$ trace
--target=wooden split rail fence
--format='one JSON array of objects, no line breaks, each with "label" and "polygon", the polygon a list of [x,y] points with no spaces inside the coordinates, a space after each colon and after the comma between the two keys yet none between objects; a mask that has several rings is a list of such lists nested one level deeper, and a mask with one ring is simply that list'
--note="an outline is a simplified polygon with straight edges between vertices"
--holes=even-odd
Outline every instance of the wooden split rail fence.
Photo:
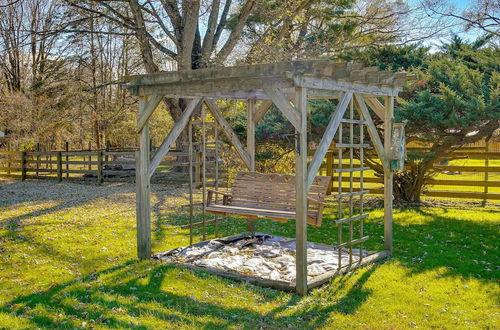
[{"label": "wooden split rail fence", "polygon": [[[449,155],[450,161],[444,164],[438,160],[434,167],[438,172],[431,178],[426,180],[424,189],[422,195],[430,197],[471,199],[488,200],[500,200],[500,151],[482,151],[478,148],[465,148]],[[383,194],[383,179],[370,172],[364,174],[365,187],[369,190],[371,194]],[[320,174],[334,177],[335,170],[338,166],[337,155],[337,151],[331,150],[327,154],[324,162],[320,170]],[[353,181],[359,185],[360,177],[354,177]],[[339,183],[335,180],[331,180],[332,188]]]},{"label": "wooden split rail fence", "polygon": [[[78,180],[95,181],[99,183],[106,181],[119,181],[134,180],[136,164],[135,149],[126,151],[49,151],[45,152],[31,151],[0,151],[0,177],[16,178],[22,180],[31,179]],[[161,181],[188,182],[189,175],[187,169],[189,165],[189,153],[175,150],[170,152],[164,158],[153,178]],[[196,150],[193,154],[194,182],[201,182],[202,172],[202,152]],[[207,147],[206,157],[207,177],[211,177],[210,173],[215,166],[215,151]],[[187,171],[167,171],[173,167],[185,167]]]},{"label": "wooden split rail fence", "polygon": [[[126,151],[60,151],[40,152],[0,151],[0,177],[19,178],[23,180],[28,178],[66,180],[94,180],[98,182],[133,180],[135,176],[135,149]],[[489,200],[500,200],[500,151],[483,151],[478,148],[467,148],[453,153],[449,156],[454,159],[463,160],[458,166],[456,160],[450,164],[436,164],[435,168],[442,171],[426,181],[426,187],[423,192],[424,196],[444,198],[455,198]],[[161,181],[188,182],[188,171],[171,171],[166,174],[165,170],[175,166],[188,166],[188,153],[179,151],[171,151],[164,159],[153,178]],[[383,194],[383,180],[367,172],[364,177],[365,187],[373,194]],[[331,150],[327,154],[319,174],[333,176],[336,166],[336,151]],[[195,182],[201,182],[201,172],[202,156],[201,152],[195,151],[193,160]],[[215,154],[213,150],[207,149],[207,169],[213,168]],[[359,178],[354,176],[353,181],[359,184]],[[468,161],[472,161],[473,165],[467,165]],[[337,182],[332,180],[332,188]]]}]

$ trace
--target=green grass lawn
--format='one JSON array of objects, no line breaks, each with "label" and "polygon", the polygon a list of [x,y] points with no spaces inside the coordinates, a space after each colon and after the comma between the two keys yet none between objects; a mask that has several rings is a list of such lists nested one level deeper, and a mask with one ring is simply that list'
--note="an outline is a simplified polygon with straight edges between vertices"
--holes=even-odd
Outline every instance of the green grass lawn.
[{"label": "green grass lawn", "polygon": [[[367,267],[337,278],[304,297],[227,280],[201,272],[194,272],[152,261],[136,261],[135,256],[135,208],[133,186],[126,184],[108,184],[102,187],[69,183],[0,181],[0,328],[199,328],[411,328],[500,328],[499,249],[500,207],[465,209],[460,208],[420,207],[394,210],[394,256],[390,260]],[[186,203],[186,190],[153,185],[153,249],[158,251],[189,244],[189,233],[178,226],[188,220],[180,206]],[[372,209],[364,230],[373,238],[367,247],[380,250],[383,214],[382,209]],[[332,222],[334,210],[328,208],[323,227],[309,229],[309,240],[331,244],[337,234]],[[294,237],[294,221],[284,224],[262,220],[258,225],[257,230]],[[245,230],[244,221],[225,220],[221,225],[221,236]],[[209,234],[213,233],[213,226],[208,226]],[[199,229],[195,238],[201,239]]]}]

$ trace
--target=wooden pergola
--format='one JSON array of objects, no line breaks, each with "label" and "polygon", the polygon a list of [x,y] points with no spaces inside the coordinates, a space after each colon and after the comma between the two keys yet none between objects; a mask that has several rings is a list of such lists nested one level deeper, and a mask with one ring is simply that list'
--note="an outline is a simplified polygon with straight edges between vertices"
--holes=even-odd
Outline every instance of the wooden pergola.
[{"label": "wooden pergola", "polygon": [[[392,206],[393,174],[390,168],[390,155],[394,100],[404,83],[411,77],[406,74],[380,71],[375,67],[367,67],[354,63],[338,63],[328,60],[308,60],[282,63],[213,68],[176,72],[164,72],[126,77],[126,86],[133,95],[139,96],[139,115],[137,121],[137,131],[140,141],[136,173],[137,197],[137,242],[139,259],[151,258],[150,179],[163,158],[168,152],[195,112],[205,104],[232,144],[248,169],[255,171],[255,127],[273,103],[294,127],[296,132],[295,168],[296,172],[296,290],[300,295],[308,291],[307,274],[307,225],[306,220],[307,194],[340,125],[347,108],[353,105],[363,118],[373,146],[383,165],[384,173],[384,250],[377,257],[386,257],[392,253]],[[148,120],[163,97],[189,99],[186,109],[164,140],[154,155],[150,155]],[[311,161],[308,165],[307,148],[308,99],[340,99]],[[214,101],[219,100],[247,100],[247,144],[245,148]],[[380,137],[373,122],[369,109],[384,121],[384,137]]]}]

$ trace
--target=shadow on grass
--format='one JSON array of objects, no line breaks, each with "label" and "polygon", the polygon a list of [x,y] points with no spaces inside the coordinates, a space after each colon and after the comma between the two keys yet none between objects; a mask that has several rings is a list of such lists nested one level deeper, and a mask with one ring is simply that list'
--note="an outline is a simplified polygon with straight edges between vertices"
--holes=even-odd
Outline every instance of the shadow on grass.
[{"label": "shadow on grass", "polygon": [[[308,309],[301,305],[291,314],[283,315],[285,310],[296,307],[307,299],[294,295],[232,282],[201,272],[191,272],[175,267],[149,262],[129,262],[85,278],[54,286],[46,291],[17,298],[0,307],[0,313],[30,320],[33,327],[49,328],[71,326],[80,326],[83,322],[112,327],[146,328],[145,323],[157,325],[163,321],[177,326],[257,328],[310,327],[320,327],[326,325],[330,313],[355,314],[371,295],[371,290],[365,287],[375,269],[371,268],[363,272],[352,285],[352,273],[337,279],[325,289],[328,295],[339,299]],[[498,233],[498,224],[491,221],[475,221],[454,217],[452,211],[423,207],[397,210],[394,223],[394,259],[407,269],[410,275],[436,269],[444,269],[443,276],[461,276],[496,282],[499,276],[496,266],[498,255],[497,241]],[[292,220],[285,224],[265,220],[258,223],[257,230],[293,238],[296,224]],[[331,219],[327,219],[321,228],[310,228],[308,237],[312,241],[332,244],[337,232]],[[366,245],[368,249],[379,250],[383,229],[381,216],[372,217],[364,224],[365,233],[376,239]],[[221,223],[221,235],[233,234],[245,228],[244,220],[237,223],[228,220]],[[164,239],[167,232],[162,223],[157,223],[159,233],[156,239]],[[419,218],[415,221],[401,221],[400,217],[415,213]],[[39,246],[48,255],[63,257],[49,247]],[[500,211],[480,211],[492,213],[500,219]],[[15,232],[14,236],[20,240],[24,237]],[[209,232],[213,233],[213,226],[208,226]],[[256,304],[268,307],[257,309]],[[92,263],[106,262],[92,259]],[[14,219],[14,227],[19,219]],[[72,259],[67,262],[80,262]]]},{"label": "shadow on grass", "polygon": [[[394,258],[400,262],[413,273],[418,273],[439,268],[446,268],[442,276],[450,275],[489,281],[497,281],[500,275],[497,265],[499,254],[497,241],[500,227],[500,222],[488,220],[483,221],[473,220],[465,220],[459,217],[454,217],[448,208],[438,208],[416,207],[402,211],[413,211],[423,217],[431,218],[431,220],[413,224],[399,224],[395,219],[394,232]],[[491,215],[498,220],[500,216],[500,210],[487,210],[481,209],[481,213]]]},{"label": "shadow on grass", "polygon": [[[238,284],[201,272],[194,272],[156,262],[140,262],[132,261],[83,278],[56,286],[46,291],[17,298],[0,307],[0,314],[9,314],[18,318],[29,319],[31,326],[43,328],[70,327],[78,327],[85,323],[89,326],[101,326],[139,329],[169,325],[194,327],[278,328],[290,327],[309,328],[324,326],[327,321],[330,312],[336,311],[346,314],[353,314],[372,292],[362,288],[376,267],[367,271],[353,284],[344,297],[324,307],[316,308],[312,311],[301,308],[291,314],[283,315],[282,312],[301,303],[306,298],[269,289],[260,288],[245,284]],[[350,275],[346,275],[345,279],[332,284],[333,292],[343,289]],[[256,309],[256,305],[263,305],[270,308]]]},{"label": "shadow on grass", "polygon": [[[81,184],[65,183],[61,189],[61,184],[52,182],[48,187],[49,182],[41,181],[28,181],[20,182],[15,182],[6,184],[2,183],[0,186],[0,192],[6,196],[10,196],[1,201],[0,207],[9,207],[28,202],[32,203],[39,202],[58,201],[57,205],[16,216],[5,218],[0,222],[0,226],[6,226],[10,228],[15,228],[22,223],[23,220],[50,214],[54,212],[69,208],[76,207],[89,203],[96,199],[108,197],[118,192],[119,186],[111,187],[103,187],[103,189],[96,189],[95,185],[90,193],[85,191],[87,185]],[[53,194],[41,194],[25,193],[22,188],[28,185],[38,185],[40,190],[48,189],[53,190]],[[69,194],[65,194],[65,189],[69,189],[66,185],[74,185],[75,189],[79,188],[78,193]]]},{"label": "shadow on grass", "polygon": [[[330,320],[331,313],[350,315],[356,314],[373,292],[365,286],[379,265],[373,266],[358,273],[351,273],[336,279],[326,287],[313,291],[311,298],[303,298],[295,295],[234,282],[201,272],[188,271],[177,267],[150,262],[131,262],[91,275],[80,281],[77,280],[56,286],[46,291],[17,298],[0,307],[0,313],[5,314],[15,313],[16,317],[29,319],[33,327],[49,328],[69,326],[81,326],[85,321],[88,325],[116,327],[139,328],[166,326],[222,328],[283,328],[288,326],[302,328],[324,327]],[[495,242],[498,226],[490,222],[467,221],[455,218],[444,212],[438,214],[427,209],[410,209],[416,213],[431,218],[417,223],[395,224],[395,252],[394,259],[408,269],[409,275],[445,267],[444,276],[454,276],[471,277],[486,281],[496,281],[498,275],[485,269],[490,262],[492,269],[497,256]],[[378,231],[381,224],[374,218],[367,230]],[[323,304],[314,303],[316,295],[326,295],[329,299]],[[272,226],[267,224],[263,222],[262,227]]]}]

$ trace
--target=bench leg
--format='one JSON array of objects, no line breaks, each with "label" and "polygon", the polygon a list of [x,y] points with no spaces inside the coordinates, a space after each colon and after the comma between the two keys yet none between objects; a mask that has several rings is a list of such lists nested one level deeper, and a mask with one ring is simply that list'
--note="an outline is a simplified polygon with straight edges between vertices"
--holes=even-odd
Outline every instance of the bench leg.
[{"label": "bench leg", "polygon": [[251,233],[253,237],[255,234],[255,218],[248,218],[247,221],[247,231]]}]

